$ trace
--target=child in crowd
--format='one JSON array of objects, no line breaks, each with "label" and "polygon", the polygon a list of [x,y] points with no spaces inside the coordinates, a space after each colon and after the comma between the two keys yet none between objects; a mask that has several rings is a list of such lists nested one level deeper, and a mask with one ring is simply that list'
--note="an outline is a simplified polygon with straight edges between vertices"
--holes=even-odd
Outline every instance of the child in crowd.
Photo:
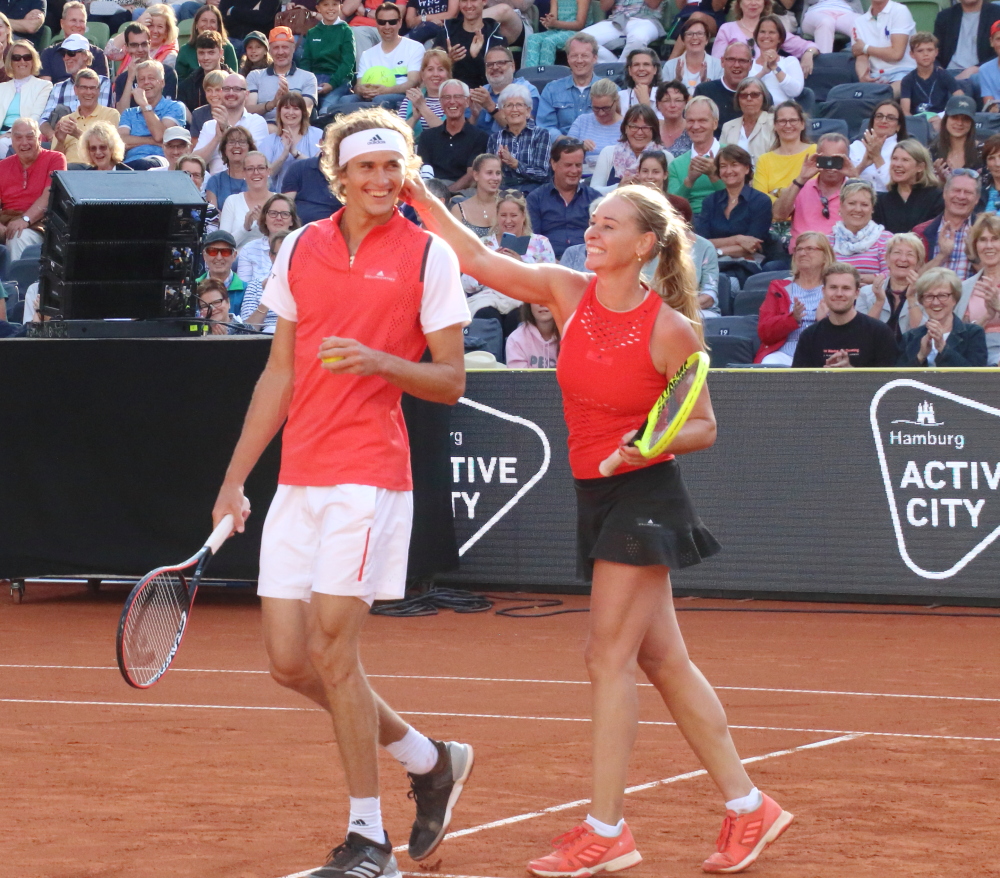
[{"label": "child in crowd", "polygon": [[355,72],[356,58],[355,43],[350,27],[341,17],[342,7],[341,0],[319,0],[315,7],[321,18],[321,23],[310,29],[303,40],[305,44],[300,67],[315,74],[319,85],[320,113],[327,112],[342,98],[349,93]]},{"label": "child in crowd", "polygon": [[905,115],[925,115],[937,131],[940,125],[938,114],[943,112],[950,96],[963,92],[952,74],[936,64],[939,51],[939,40],[933,33],[917,32],[909,39],[910,53],[917,65],[916,69],[904,76],[900,85],[900,103]]},{"label": "child in crowd", "polygon": [[555,369],[557,360],[560,340],[559,332],[551,311],[543,305],[523,303],[520,307],[521,324],[506,340],[505,356],[507,367],[514,369],[545,368]]}]

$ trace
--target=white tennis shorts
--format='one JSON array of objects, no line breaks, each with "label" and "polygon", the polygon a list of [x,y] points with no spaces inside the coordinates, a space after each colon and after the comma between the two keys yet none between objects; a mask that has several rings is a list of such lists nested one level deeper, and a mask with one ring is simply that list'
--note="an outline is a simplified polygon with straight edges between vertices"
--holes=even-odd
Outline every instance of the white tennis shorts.
[{"label": "white tennis shorts", "polygon": [[259,596],[309,601],[312,592],[360,598],[370,605],[376,600],[400,599],[404,596],[408,553],[412,520],[412,492],[390,490],[362,485],[348,484],[322,487],[279,485],[265,520],[262,537],[258,589]]}]

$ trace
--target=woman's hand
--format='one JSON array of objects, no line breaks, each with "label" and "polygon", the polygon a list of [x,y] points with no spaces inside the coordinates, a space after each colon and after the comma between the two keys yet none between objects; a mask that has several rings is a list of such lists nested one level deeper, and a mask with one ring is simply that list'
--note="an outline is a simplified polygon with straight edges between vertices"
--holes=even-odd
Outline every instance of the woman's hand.
[{"label": "woman's hand", "polygon": [[752,236],[744,235],[735,235],[736,243],[742,248],[749,258],[752,258],[754,254],[760,251],[762,245],[762,241]]},{"label": "woman's hand", "polygon": [[866,152],[865,156],[867,163],[881,165],[882,161],[882,157],[881,152],[885,142],[885,138],[876,134],[873,130],[869,129],[862,135],[862,140],[865,146]]},{"label": "woman's hand", "polygon": [[814,59],[818,53],[818,50],[809,49],[804,53],[800,60],[800,65],[804,78],[808,78],[814,70]]},{"label": "woman's hand", "polygon": [[925,363],[931,351],[932,338],[929,331],[930,321],[928,324],[928,332],[922,337],[918,351],[917,358],[920,363]]},{"label": "woman's hand", "polygon": [[917,269],[912,269],[908,272],[906,280],[907,284],[905,290],[905,294],[907,301],[914,305],[916,304],[916,281],[918,280],[920,273]]},{"label": "woman's hand", "polygon": [[511,153],[507,147],[499,147],[498,155],[502,163],[513,169],[517,169],[519,166],[519,162]]},{"label": "woman's hand", "polygon": [[558,16],[551,11],[540,18],[540,24],[547,29],[557,29]]},{"label": "woman's hand", "polygon": [[524,261],[523,257],[519,254],[513,251],[508,248],[499,248],[496,252],[501,254],[515,259],[522,262]]},{"label": "woman's hand", "polygon": [[244,222],[244,227],[246,231],[250,231],[254,223],[259,219],[261,211],[261,205],[256,205],[248,210]]},{"label": "woman's hand", "polygon": [[933,162],[934,173],[943,183],[947,181],[951,175],[952,169],[946,158],[939,158]]},{"label": "woman's hand", "polygon": [[880,275],[875,277],[872,283],[872,290],[876,303],[880,306],[884,305],[886,300],[886,279],[884,275]]},{"label": "woman's hand", "polygon": [[634,94],[638,103],[648,105],[651,103],[651,95],[649,85],[638,83],[633,88]]},{"label": "woman's hand", "polygon": [[774,71],[777,67],[779,59],[777,51],[772,48],[762,52],[757,62],[767,71]]},{"label": "woman's hand", "polygon": [[939,353],[943,350],[945,342],[943,328],[938,320],[931,318],[926,325],[927,331],[925,339],[929,338],[933,343],[934,347]]},{"label": "woman's hand", "polygon": [[295,140],[295,136],[290,130],[285,130],[281,136],[283,146],[282,155],[287,156],[291,151],[294,145]]},{"label": "woman's hand", "polygon": [[800,325],[805,313],[805,305],[797,296],[794,300],[791,314]]},{"label": "woman's hand", "polygon": [[411,105],[415,108],[425,103],[425,97],[422,90],[419,88],[411,88],[406,91],[405,96],[409,101]]},{"label": "woman's hand", "polygon": [[633,430],[624,434],[620,442],[618,450],[624,464],[635,467],[648,465],[651,461],[644,457],[637,448],[629,444],[638,434],[638,430]]},{"label": "woman's hand", "polygon": [[828,313],[828,308],[825,301],[821,300],[818,305],[816,311],[815,321],[818,322],[827,317]]}]

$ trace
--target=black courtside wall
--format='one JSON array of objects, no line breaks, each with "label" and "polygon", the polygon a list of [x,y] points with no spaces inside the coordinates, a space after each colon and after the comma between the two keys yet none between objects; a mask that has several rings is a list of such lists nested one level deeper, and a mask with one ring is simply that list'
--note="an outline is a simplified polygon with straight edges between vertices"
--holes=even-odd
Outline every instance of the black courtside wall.
[{"label": "black courtside wall", "polygon": [[[682,469],[703,519],[723,543],[724,552],[699,567],[674,573],[675,587],[686,592],[1000,600],[997,566],[1000,530],[1000,396],[996,370],[807,372],[736,370],[713,372],[709,382],[720,429],[714,448],[682,459]],[[208,534],[210,508],[269,348],[264,339],[12,340],[0,344],[0,577],[94,573],[138,575],[156,564],[189,556]],[[438,578],[490,587],[539,587],[554,591],[584,590],[575,573],[574,505],[558,389],[552,372],[471,372],[465,400],[450,412],[409,410],[418,486],[415,547],[424,554],[412,564],[420,576],[453,566],[448,515],[453,508],[460,569]],[[276,479],[279,451],[274,443],[246,486],[255,509],[246,534],[227,543],[213,567],[215,576],[255,578],[259,531]]]}]

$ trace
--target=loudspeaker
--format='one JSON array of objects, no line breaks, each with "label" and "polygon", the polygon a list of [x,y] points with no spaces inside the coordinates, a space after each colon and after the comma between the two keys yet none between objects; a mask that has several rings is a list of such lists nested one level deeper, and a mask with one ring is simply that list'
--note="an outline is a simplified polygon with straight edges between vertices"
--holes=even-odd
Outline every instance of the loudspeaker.
[{"label": "loudspeaker", "polygon": [[42,252],[40,285],[40,311],[48,317],[67,320],[152,319],[193,314],[197,261],[207,206],[189,176],[182,172],[63,171],[54,173]]}]

